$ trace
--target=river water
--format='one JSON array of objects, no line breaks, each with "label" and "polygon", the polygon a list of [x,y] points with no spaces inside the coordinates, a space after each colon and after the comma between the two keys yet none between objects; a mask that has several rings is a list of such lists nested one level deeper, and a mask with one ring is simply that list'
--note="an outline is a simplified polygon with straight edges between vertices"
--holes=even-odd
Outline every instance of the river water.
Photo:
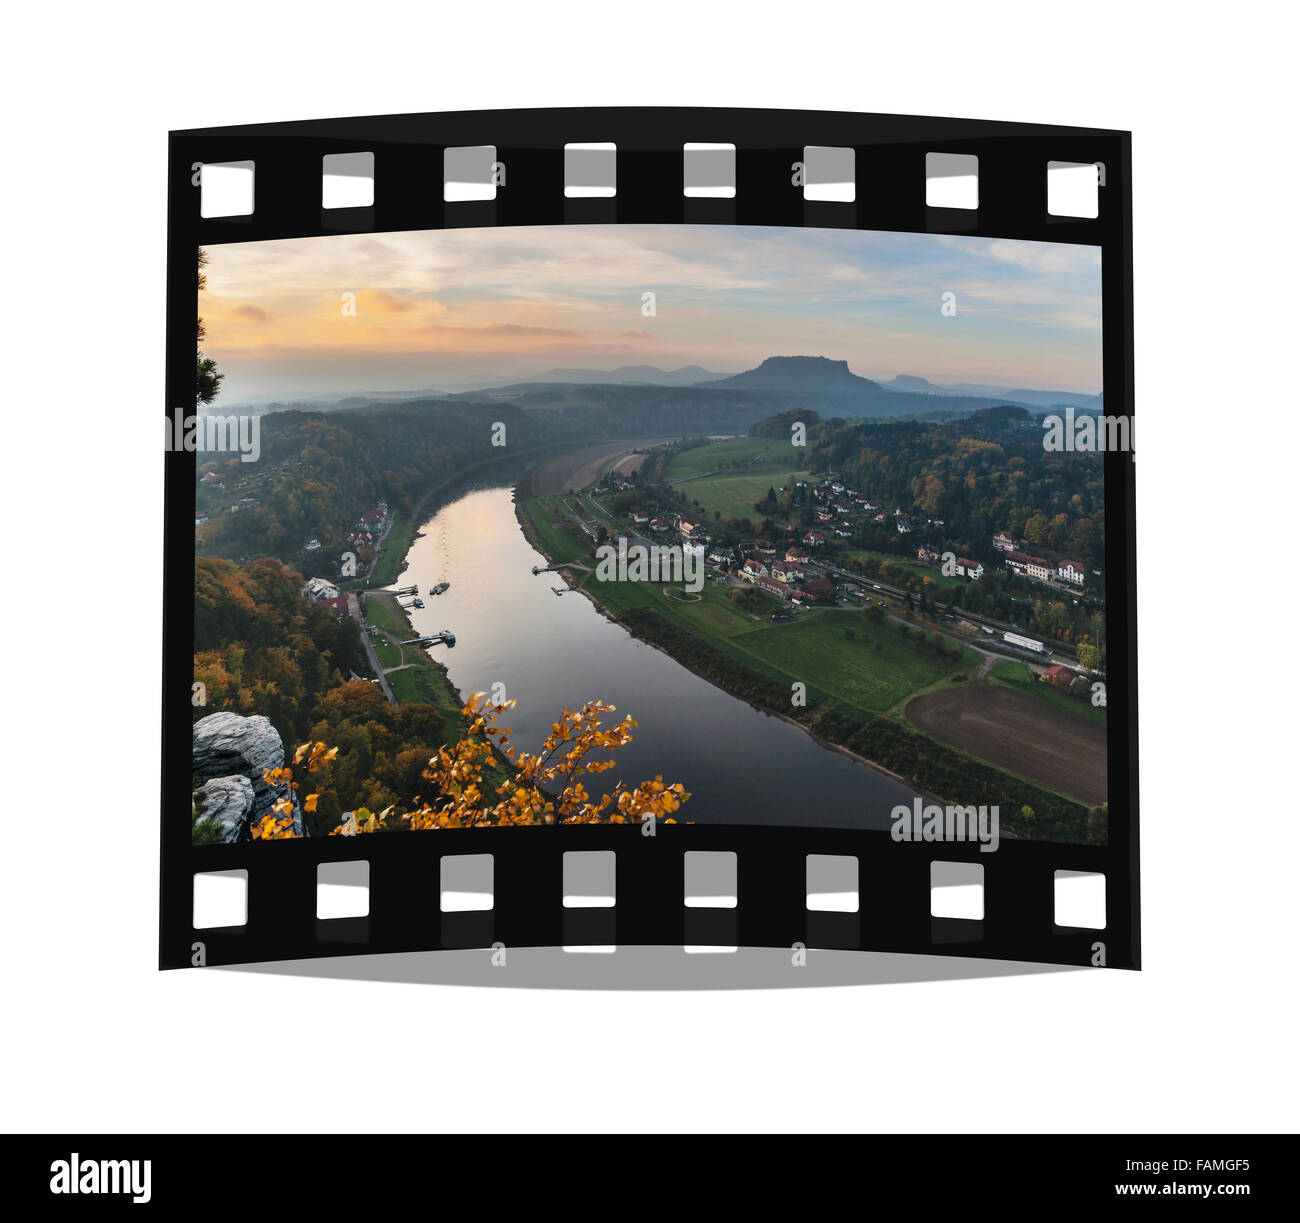
[{"label": "river water", "polygon": [[[532,574],[531,567],[548,563],[526,540],[516,520],[510,486],[475,488],[442,507],[423,524],[395,586],[418,584],[425,607],[408,613],[419,635],[449,629],[457,636],[454,648],[431,647],[461,693],[486,692],[498,681],[519,705],[501,720],[519,750],[536,751],[559,712],[595,698],[618,707],[610,722],[629,713],[640,724],[631,743],[611,753],[618,767],[586,780],[597,796],[621,778],[630,786],[661,773],[666,783],[681,782],[692,797],[679,816],[695,822],[887,828],[892,807],[913,800],[912,788],[817,743],[799,728],[732,697],[610,621],[581,593],[553,594],[564,583],[556,573]],[[449,581],[451,589],[436,598],[427,593],[436,582]]]}]

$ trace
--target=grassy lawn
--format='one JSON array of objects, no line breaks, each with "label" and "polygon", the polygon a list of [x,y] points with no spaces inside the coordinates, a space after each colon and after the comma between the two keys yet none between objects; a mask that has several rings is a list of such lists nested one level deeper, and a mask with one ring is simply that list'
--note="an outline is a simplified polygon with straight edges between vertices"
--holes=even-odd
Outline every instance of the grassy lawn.
[{"label": "grassy lawn", "polygon": [[941,593],[963,587],[969,584],[966,578],[944,576],[938,566],[928,566],[916,561],[887,554],[859,549],[846,549],[839,557],[840,562],[846,569],[851,567],[848,563],[852,558],[859,557],[869,558],[878,562],[883,561],[920,579],[929,578]]},{"label": "grassy lawn", "polygon": [[432,706],[446,717],[459,716],[460,703],[452,696],[445,675],[420,651],[419,665],[391,673],[386,677],[399,702],[415,702]]},{"label": "grassy lawn", "polygon": [[370,593],[365,596],[365,611],[368,622],[403,639],[410,635],[408,626],[392,595]]},{"label": "grassy lawn", "polygon": [[800,477],[801,473],[784,466],[778,467],[759,467],[754,471],[728,472],[686,481],[673,486],[691,502],[698,501],[709,518],[717,510],[725,521],[729,518],[761,520],[763,516],[754,504],[764,498],[769,488],[780,491],[781,487]]},{"label": "grassy lawn", "polygon": [[797,454],[788,443],[773,438],[742,438],[688,450],[674,457],[668,465],[666,479],[684,482],[674,485],[691,501],[698,500],[708,513],[720,512],[723,518],[758,518],[754,503],[763,498],[769,487],[777,490],[807,475],[797,469]]},{"label": "grassy lawn", "polygon": [[400,567],[411,544],[412,522],[405,513],[395,511],[392,525],[380,548],[370,579],[371,586],[384,586],[395,582]]},{"label": "grassy lawn", "polygon": [[[766,624],[732,638],[733,645],[790,679],[801,681],[833,698],[837,704],[850,706],[865,713],[885,712],[911,693],[979,661],[973,653],[963,650],[962,658],[939,657],[928,643],[918,642],[914,636],[905,642],[897,624],[874,620],[859,612],[828,609],[809,614],[789,624]],[[852,640],[846,636],[846,628],[854,633]]]},{"label": "grassy lawn", "polygon": [[682,452],[671,460],[666,474],[669,479],[688,478],[719,469],[729,464],[761,462],[765,465],[788,466],[794,449],[786,442],[771,438],[753,438],[745,437],[709,444]]},{"label": "grassy lawn", "polygon": [[[402,670],[390,672],[386,677],[399,702],[413,701],[433,706],[444,714],[456,714],[460,706],[450,691],[444,674],[422,648],[413,646],[402,649],[379,637],[370,637],[371,643],[383,668],[414,664]],[[386,593],[366,595],[365,608],[368,622],[402,641],[413,633],[394,596]]]},{"label": "grassy lawn", "polygon": [[573,518],[564,508],[562,496],[529,499],[525,506],[525,512],[541,540],[543,552],[557,562],[583,561],[592,547],[592,541],[584,534],[576,534],[565,527],[575,524]]},{"label": "grassy lawn", "polygon": [[1016,660],[1003,660],[994,665],[989,676],[990,680],[1004,685],[1078,715],[1105,724],[1107,719],[1105,707],[1094,707],[1089,699],[1073,696],[1039,679],[1026,664]]}]

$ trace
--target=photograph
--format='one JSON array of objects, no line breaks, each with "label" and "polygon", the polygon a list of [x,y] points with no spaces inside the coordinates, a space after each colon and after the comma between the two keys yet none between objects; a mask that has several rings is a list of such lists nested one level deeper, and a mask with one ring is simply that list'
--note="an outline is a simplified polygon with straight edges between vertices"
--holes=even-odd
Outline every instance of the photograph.
[{"label": "photograph", "polygon": [[196,844],[376,831],[639,820],[886,829],[917,839],[934,820],[954,822],[991,849],[1001,837],[1102,845],[1107,841],[1105,495],[1102,448],[1047,448],[1052,425],[1104,422],[1100,253],[1095,247],[929,235],[757,227],[580,225],[317,237],[200,249],[195,491],[193,840]]}]

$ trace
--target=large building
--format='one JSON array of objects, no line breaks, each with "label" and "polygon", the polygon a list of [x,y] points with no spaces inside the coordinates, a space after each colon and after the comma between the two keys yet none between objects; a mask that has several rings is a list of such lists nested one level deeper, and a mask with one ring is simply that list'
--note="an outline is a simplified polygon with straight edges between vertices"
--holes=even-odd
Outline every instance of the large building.
[{"label": "large building", "polygon": [[303,588],[303,595],[315,604],[327,599],[335,599],[340,597],[340,590],[334,585],[321,577],[314,577],[309,579]]}]

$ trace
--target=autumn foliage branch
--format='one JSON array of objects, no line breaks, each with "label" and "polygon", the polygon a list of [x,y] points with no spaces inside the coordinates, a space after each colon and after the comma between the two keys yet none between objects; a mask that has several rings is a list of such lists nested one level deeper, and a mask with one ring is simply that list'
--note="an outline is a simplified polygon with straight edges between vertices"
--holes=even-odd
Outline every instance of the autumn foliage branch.
[{"label": "autumn foliage branch", "polygon": [[[497,723],[517,702],[492,703],[481,693],[473,695],[461,711],[468,724],[456,745],[439,747],[423,774],[436,798],[426,802],[417,796],[413,810],[399,813],[391,806],[376,814],[362,808],[348,814],[329,835],[349,835],[401,828],[418,830],[539,824],[642,823],[648,818],[670,822],[690,796],[680,783],[665,784],[661,774],[630,789],[621,780],[596,799],[585,780],[615,768],[614,759],[592,757],[628,744],[638,723],[629,716],[606,728],[601,716],[616,712],[614,706],[590,700],[578,711],[564,709],[537,753],[518,752],[509,741],[511,732]],[[254,839],[275,839],[294,836],[292,802],[282,798],[253,830]],[[313,774],[336,756],[338,748],[327,749],[323,743],[306,743],[296,750],[294,764]],[[267,783],[299,788],[289,767],[265,771]],[[307,794],[302,805],[313,812],[319,795]]]}]

